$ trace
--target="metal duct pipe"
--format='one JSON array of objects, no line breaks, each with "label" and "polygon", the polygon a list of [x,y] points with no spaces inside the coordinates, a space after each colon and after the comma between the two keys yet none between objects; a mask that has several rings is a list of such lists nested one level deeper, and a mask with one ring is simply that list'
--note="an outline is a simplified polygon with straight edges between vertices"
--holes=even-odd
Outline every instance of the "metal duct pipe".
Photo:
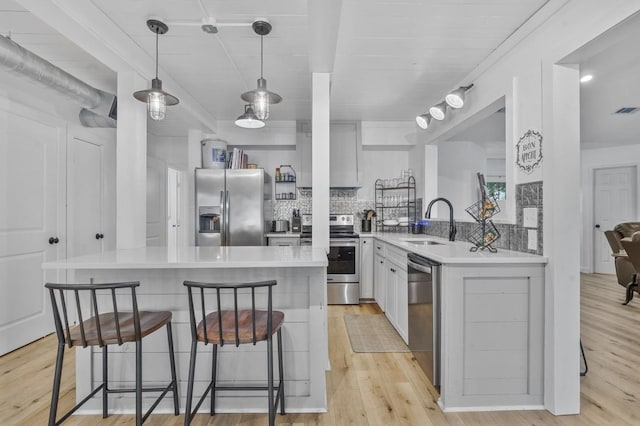
[{"label": "metal duct pipe", "polygon": [[24,48],[7,37],[0,36],[0,69],[17,73],[28,78],[34,82],[53,89],[83,107],[91,110],[96,114],[115,119],[117,118],[116,103],[116,96],[95,88],[89,85],[70,74]]},{"label": "metal duct pipe", "polygon": [[92,111],[85,108],[81,108],[79,115],[79,120],[81,124],[85,127],[98,128],[117,128],[117,121],[109,117],[102,115],[97,114]]}]

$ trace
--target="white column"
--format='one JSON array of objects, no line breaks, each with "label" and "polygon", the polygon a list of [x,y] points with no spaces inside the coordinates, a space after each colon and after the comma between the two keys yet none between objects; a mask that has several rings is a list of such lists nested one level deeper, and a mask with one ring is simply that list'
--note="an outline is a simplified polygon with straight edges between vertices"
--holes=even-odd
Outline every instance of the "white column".
[{"label": "white column", "polygon": [[118,114],[116,156],[116,245],[118,249],[124,249],[142,247],[146,246],[146,211],[147,145],[147,118],[146,105],[136,100],[132,94],[149,86],[149,82],[133,71],[118,72],[117,79]]},{"label": "white column", "polygon": [[580,127],[579,70],[575,67],[556,65],[550,65],[545,70],[549,79],[543,79],[544,100],[543,121],[546,134],[543,147],[544,221],[544,255],[550,259],[546,269],[545,304],[545,362],[544,395],[545,408],[557,415],[578,414],[580,407],[580,356],[579,347],[580,325],[580,239],[581,226],[580,195],[581,162],[580,157]]},{"label": "white column", "polygon": [[195,245],[195,231],[196,227],[195,218],[195,169],[200,168],[202,163],[201,156],[201,141],[204,135],[202,131],[197,129],[189,129],[187,141],[187,163],[186,182],[184,182],[183,191],[185,191],[187,201],[187,205],[185,210],[186,216],[183,221],[184,225],[183,234],[185,237],[184,241],[185,245],[190,246]]},{"label": "white column", "polygon": [[329,221],[330,199],[329,191],[330,165],[330,73],[312,73],[312,178],[313,198],[312,202],[313,230],[312,240],[314,247],[323,247],[328,253],[329,247]]}]

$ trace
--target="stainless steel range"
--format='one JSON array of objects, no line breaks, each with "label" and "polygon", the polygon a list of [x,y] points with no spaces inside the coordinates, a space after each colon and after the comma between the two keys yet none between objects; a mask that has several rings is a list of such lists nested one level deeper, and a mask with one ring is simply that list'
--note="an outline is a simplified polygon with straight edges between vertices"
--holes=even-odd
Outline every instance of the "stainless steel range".
[{"label": "stainless steel range", "polygon": [[329,226],[330,230],[327,277],[328,285],[327,290],[328,304],[359,304],[360,289],[359,284],[359,236],[354,231],[354,214],[330,214]]}]

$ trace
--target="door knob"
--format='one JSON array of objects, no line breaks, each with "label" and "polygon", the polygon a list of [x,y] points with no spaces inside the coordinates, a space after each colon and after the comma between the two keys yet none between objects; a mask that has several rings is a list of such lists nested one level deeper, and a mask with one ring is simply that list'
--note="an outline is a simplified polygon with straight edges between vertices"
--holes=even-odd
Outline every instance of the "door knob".
[{"label": "door knob", "polygon": [[50,237],[48,241],[50,245],[57,244],[59,243],[59,239],[56,237]]},{"label": "door knob", "polygon": [[596,228],[600,229],[598,228],[600,228],[600,224],[596,224],[595,227]]},{"label": "door knob", "polygon": [[104,238],[104,235],[100,233],[97,233],[95,236],[96,239],[98,240]]}]

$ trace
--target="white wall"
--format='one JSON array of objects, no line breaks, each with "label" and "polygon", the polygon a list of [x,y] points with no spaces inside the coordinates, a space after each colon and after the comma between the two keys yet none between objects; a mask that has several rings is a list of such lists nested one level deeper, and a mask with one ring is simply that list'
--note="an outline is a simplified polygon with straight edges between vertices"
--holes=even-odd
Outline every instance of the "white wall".
[{"label": "white wall", "polygon": [[[364,149],[358,151],[358,159],[360,166],[360,179],[359,184],[361,188],[358,192],[358,200],[375,200],[374,189],[376,179],[401,178],[401,170],[406,170],[410,168],[409,164],[410,152],[405,149],[397,150],[390,148],[378,148],[364,147]],[[414,178],[416,172],[414,168]]]},{"label": "white wall", "polygon": [[[640,190],[640,141],[638,144],[596,149],[587,149],[581,150],[582,165],[581,170],[581,202],[582,208],[581,261],[581,271],[586,272],[593,272],[594,234],[593,230],[594,220],[594,196],[593,192],[594,174],[594,169],[610,167],[635,166],[638,170],[636,187]],[[636,210],[639,216],[635,218],[629,218],[629,220],[640,220],[640,197],[637,197],[638,203]]]},{"label": "white wall", "polygon": [[[478,201],[479,193],[479,187],[477,173],[486,173],[487,164],[486,159],[487,155],[483,146],[474,142],[448,141],[438,144],[438,197],[443,197],[449,200],[454,208],[454,220],[472,221],[471,217],[465,212],[466,208]],[[432,217],[449,219],[449,212],[445,205],[439,204],[437,211],[432,211]],[[431,200],[426,200],[424,207],[426,211],[427,203]]]},{"label": "white wall", "polygon": [[178,170],[185,171],[187,167],[187,134],[181,137],[173,136],[167,137],[157,136],[149,133],[147,139],[147,153],[149,157],[151,157],[163,160],[168,165]]}]

